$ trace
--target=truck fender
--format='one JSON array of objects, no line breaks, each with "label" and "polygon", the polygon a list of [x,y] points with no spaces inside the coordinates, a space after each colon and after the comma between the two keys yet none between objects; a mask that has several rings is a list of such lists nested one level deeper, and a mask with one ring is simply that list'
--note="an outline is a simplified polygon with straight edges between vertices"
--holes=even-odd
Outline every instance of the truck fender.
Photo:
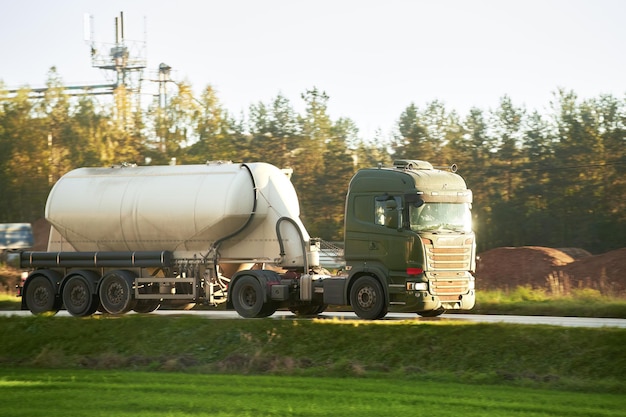
[{"label": "truck fender", "polygon": [[378,280],[382,287],[384,293],[386,306],[389,304],[389,294],[388,287],[387,276],[386,272],[382,269],[378,267],[374,266],[368,266],[367,270],[363,269],[353,269],[349,275],[344,295],[348,305],[350,301],[350,292],[353,285],[355,281],[359,278],[363,276],[370,276]]},{"label": "truck fender", "polygon": [[97,294],[98,287],[98,283],[101,278],[99,274],[94,271],[88,270],[72,270],[64,277],[59,290],[59,293],[62,294],[65,286],[69,278],[77,275],[81,276],[85,278],[89,286],[90,290],[92,294]]},{"label": "truck fender", "polygon": [[28,289],[28,287],[34,278],[42,276],[46,278],[51,284],[55,291],[56,296],[55,305],[57,307],[60,309],[62,301],[60,295],[60,291],[59,291],[62,278],[61,274],[57,271],[45,269],[37,270],[31,272],[28,277],[25,281],[22,291],[21,310],[29,310],[26,300],[26,296]]},{"label": "truck fender", "polygon": [[[229,289],[234,287],[237,281],[244,276],[251,276],[258,280],[263,288],[265,288],[264,294],[264,303],[271,299],[271,285],[275,284],[279,284],[281,280],[280,276],[277,272],[269,270],[243,270],[235,273],[231,279],[229,285]],[[228,291],[226,306],[229,310],[234,308],[230,291]]]}]

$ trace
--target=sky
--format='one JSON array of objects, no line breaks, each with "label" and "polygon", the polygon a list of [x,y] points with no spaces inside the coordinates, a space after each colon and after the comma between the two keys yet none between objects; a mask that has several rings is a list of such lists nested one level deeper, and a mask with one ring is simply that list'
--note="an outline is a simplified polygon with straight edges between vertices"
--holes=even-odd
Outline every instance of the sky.
[{"label": "sky", "polygon": [[[463,116],[473,107],[489,110],[497,107],[501,98],[507,94],[516,105],[546,113],[554,93],[560,88],[574,91],[582,99],[608,94],[624,99],[626,91],[626,0],[231,0],[106,0],[0,0],[0,79],[8,88],[45,86],[49,68],[55,66],[65,85],[97,84],[106,81],[111,74],[91,66],[90,43],[85,40],[84,16],[89,13],[93,43],[115,43],[115,18],[124,12],[125,40],[145,41],[146,79],[155,74],[160,63],[172,66],[172,79],[189,82],[197,93],[209,85],[214,88],[223,107],[236,117],[245,113],[251,104],[270,103],[280,94],[288,98],[298,112],[305,108],[300,94],[315,87],[328,93],[328,111],[333,120],[343,117],[353,119],[363,136],[391,133],[402,112],[412,103],[422,108],[437,99]],[[147,91],[157,84],[144,82]]]}]

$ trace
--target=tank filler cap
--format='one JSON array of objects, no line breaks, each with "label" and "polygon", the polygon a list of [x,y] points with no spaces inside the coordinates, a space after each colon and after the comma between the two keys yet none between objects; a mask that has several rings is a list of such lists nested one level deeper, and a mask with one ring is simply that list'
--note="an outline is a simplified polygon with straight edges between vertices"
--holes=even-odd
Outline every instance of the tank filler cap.
[{"label": "tank filler cap", "polygon": [[407,170],[432,170],[433,166],[429,162],[420,160],[394,160],[394,167]]}]

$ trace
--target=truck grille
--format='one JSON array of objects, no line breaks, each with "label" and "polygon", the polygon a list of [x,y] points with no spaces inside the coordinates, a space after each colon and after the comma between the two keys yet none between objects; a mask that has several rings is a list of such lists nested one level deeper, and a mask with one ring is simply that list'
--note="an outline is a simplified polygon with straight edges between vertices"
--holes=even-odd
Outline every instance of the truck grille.
[{"label": "truck grille", "polygon": [[469,281],[467,277],[451,276],[442,276],[438,274],[437,276],[430,280],[430,290],[433,295],[438,295],[441,301],[455,301],[460,299],[459,294],[466,294],[469,290]]},{"label": "truck grille", "polygon": [[429,270],[469,270],[471,262],[471,247],[443,247],[425,246],[427,262]]}]

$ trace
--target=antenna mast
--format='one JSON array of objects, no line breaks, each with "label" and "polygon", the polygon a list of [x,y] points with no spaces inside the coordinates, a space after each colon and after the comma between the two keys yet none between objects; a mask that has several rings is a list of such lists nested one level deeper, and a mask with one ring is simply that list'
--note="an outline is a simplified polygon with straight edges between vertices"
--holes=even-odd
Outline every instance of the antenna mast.
[{"label": "antenna mast", "polygon": [[115,44],[96,43],[90,28],[93,18],[90,16],[85,18],[85,25],[90,24],[85,29],[85,38],[90,43],[92,67],[101,69],[105,72],[105,76],[113,82],[113,93],[115,101],[116,119],[121,126],[132,131],[135,127],[135,119],[132,114],[140,109],[141,82],[143,78],[143,72],[146,67],[146,41],[140,41],[126,40],[124,32],[124,15],[121,11],[119,16],[115,18]]}]

